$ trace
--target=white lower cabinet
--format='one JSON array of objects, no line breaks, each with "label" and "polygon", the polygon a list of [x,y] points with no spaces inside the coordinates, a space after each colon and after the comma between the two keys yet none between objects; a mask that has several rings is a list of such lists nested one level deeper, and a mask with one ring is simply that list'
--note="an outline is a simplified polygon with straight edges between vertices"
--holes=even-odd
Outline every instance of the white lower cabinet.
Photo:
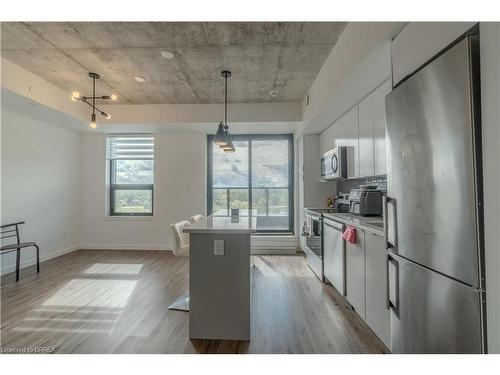
[{"label": "white lower cabinet", "polygon": [[[367,324],[380,339],[384,343],[387,348],[391,349],[391,340],[390,311],[386,309],[386,261],[387,257],[384,240],[382,236],[357,228],[357,243],[353,244],[345,240],[345,297],[356,312]],[[327,261],[327,254],[325,251],[325,262]],[[325,275],[327,267],[325,263]]]},{"label": "white lower cabinet", "polygon": [[357,240],[355,244],[346,241],[345,249],[346,255],[346,299],[360,316],[365,320],[365,264],[364,231],[359,229],[357,231]]},{"label": "white lower cabinet", "polygon": [[323,219],[323,226],[324,268],[324,275],[328,280],[337,290],[340,294],[344,295],[344,249],[342,235],[343,224],[326,219]]},{"label": "white lower cabinet", "polygon": [[387,347],[391,348],[390,311],[386,309],[386,262],[387,256],[383,237],[371,233],[367,231],[365,233],[365,249],[366,285],[366,314],[365,321]]}]

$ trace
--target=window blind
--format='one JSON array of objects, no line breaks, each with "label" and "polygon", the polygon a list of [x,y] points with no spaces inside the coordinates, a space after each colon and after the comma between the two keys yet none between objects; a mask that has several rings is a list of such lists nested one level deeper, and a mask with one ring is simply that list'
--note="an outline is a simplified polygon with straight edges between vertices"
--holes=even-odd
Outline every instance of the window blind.
[{"label": "window blind", "polygon": [[150,135],[134,135],[130,136],[126,135],[122,135],[118,136],[107,136],[107,159],[110,160],[131,160],[129,159],[138,160],[138,159],[145,160],[150,160],[154,159],[154,137]]}]

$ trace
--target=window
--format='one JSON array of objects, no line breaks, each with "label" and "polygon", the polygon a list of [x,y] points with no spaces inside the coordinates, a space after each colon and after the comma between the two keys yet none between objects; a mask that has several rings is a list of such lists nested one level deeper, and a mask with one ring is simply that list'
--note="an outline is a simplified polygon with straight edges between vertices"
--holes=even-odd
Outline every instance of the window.
[{"label": "window", "polygon": [[109,163],[109,169],[110,173],[109,184],[110,188],[109,193],[109,214],[112,216],[153,216],[154,166],[154,140],[153,136],[147,135],[118,135],[107,137],[107,159]]},{"label": "window", "polygon": [[247,215],[249,209],[257,214],[257,232],[293,232],[293,135],[234,135],[233,140],[236,149],[235,153],[225,153],[218,147],[213,145],[213,136],[208,136],[208,145],[207,208],[208,214],[219,216],[230,216],[230,208],[240,208],[240,215]]}]

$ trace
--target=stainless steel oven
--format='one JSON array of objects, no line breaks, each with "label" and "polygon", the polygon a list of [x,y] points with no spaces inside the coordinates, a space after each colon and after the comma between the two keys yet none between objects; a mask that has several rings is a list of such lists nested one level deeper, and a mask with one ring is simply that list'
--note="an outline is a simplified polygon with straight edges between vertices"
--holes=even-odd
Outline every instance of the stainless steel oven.
[{"label": "stainless steel oven", "polygon": [[305,247],[304,252],[305,252],[308,265],[318,278],[322,281],[324,280],[323,271],[323,260],[322,237],[322,215],[321,213],[306,209],[305,212],[305,218],[306,220],[303,232],[305,239]]}]

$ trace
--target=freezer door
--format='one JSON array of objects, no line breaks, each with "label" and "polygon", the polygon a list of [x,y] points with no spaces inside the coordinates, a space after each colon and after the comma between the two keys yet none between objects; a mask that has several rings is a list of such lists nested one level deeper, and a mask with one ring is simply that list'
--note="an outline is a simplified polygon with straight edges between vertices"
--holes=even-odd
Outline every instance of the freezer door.
[{"label": "freezer door", "polygon": [[391,340],[393,353],[482,353],[483,347],[481,303],[482,293],[475,289],[445,276],[425,268],[395,255],[390,255],[389,264],[389,290],[391,309]]},{"label": "freezer door", "polygon": [[388,237],[398,254],[471,285],[479,286],[477,220],[474,136],[472,116],[469,47],[469,37],[450,49],[386,96],[388,177]]}]

